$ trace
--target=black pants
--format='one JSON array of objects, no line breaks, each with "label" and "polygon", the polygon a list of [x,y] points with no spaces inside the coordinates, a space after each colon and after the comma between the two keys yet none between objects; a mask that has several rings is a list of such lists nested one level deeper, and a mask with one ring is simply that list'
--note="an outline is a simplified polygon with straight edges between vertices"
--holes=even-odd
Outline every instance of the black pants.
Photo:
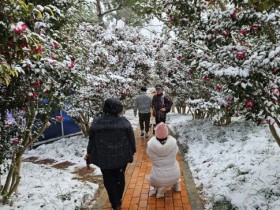
[{"label": "black pants", "polygon": [[116,208],[119,205],[121,205],[122,199],[123,194],[125,186],[125,172],[127,165],[124,166],[119,168],[113,169],[101,169],[101,173],[102,171],[104,185],[108,194],[109,198],[112,208]]},{"label": "black pants", "polygon": [[160,124],[158,123],[163,122],[165,123],[166,119],[166,113],[159,111],[157,111],[156,114],[155,118],[156,124]]},{"label": "black pants", "polygon": [[146,133],[147,132],[149,131],[150,121],[151,113],[139,113],[139,119],[140,129],[142,132],[145,128]]}]

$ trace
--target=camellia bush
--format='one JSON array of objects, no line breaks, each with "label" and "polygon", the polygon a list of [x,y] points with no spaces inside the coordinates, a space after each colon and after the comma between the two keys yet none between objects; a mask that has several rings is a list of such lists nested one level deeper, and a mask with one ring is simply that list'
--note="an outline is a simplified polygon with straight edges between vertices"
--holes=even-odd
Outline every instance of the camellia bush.
[{"label": "camellia bush", "polygon": [[[279,125],[279,96],[278,92],[279,86],[279,8],[279,2],[275,1],[228,1],[224,0],[202,1],[178,1],[168,0],[163,2],[155,1],[143,5],[143,9],[158,17],[167,27],[167,34],[172,31],[178,43],[176,50],[180,57],[180,61],[184,66],[183,75],[188,75],[185,85],[185,94],[180,93],[180,95],[186,96],[185,100],[188,106],[199,109],[198,113],[207,112],[211,114],[202,114],[202,116],[213,116],[213,110],[218,125],[226,125],[230,123],[232,116],[243,116],[248,120],[254,121],[258,124],[268,124],[273,130],[273,125]],[[183,77],[174,77],[166,84],[175,82],[182,84]],[[193,84],[195,88],[186,88],[188,84]]]},{"label": "camellia bush", "polygon": [[153,67],[153,49],[151,46],[151,41],[147,38],[139,33],[137,29],[126,26],[121,28],[113,27],[106,29],[100,26],[93,26],[91,23],[80,23],[79,29],[75,36],[75,42],[79,42],[79,46],[74,49],[80,52],[79,62],[80,64],[79,68],[82,70],[84,80],[79,89],[69,97],[69,103],[65,104],[64,110],[72,117],[82,130],[85,136],[87,136],[91,118],[98,116],[102,111],[103,104],[106,98],[113,97],[119,98],[124,105],[125,109],[132,106],[133,102],[132,100],[141,86],[149,84],[149,76]]},{"label": "camellia bush", "polygon": [[[43,6],[39,5],[27,4],[23,1],[17,1],[7,0],[0,3],[0,35],[1,39],[0,44],[1,65],[4,70],[1,76],[0,93],[1,91],[0,106],[0,134],[1,148],[0,177],[5,173],[5,182],[0,184],[0,190],[3,203],[7,203],[11,195],[16,192],[18,186],[20,181],[20,169],[23,153],[41,136],[43,132],[51,123],[51,116],[54,110],[62,106],[62,103],[65,99],[78,85],[80,74],[75,68],[73,61],[73,56],[69,54],[63,45],[67,45],[67,37],[62,37],[58,30],[61,22],[65,21],[63,11],[52,5],[47,5]],[[71,4],[63,9],[71,8]],[[57,117],[57,121],[63,120]]]}]

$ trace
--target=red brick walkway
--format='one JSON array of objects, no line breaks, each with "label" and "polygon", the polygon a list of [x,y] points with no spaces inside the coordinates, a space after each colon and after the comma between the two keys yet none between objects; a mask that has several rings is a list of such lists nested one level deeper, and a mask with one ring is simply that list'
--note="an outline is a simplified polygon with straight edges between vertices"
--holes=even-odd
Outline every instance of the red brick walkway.
[{"label": "red brick walkway", "polygon": [[[139,131],[136,131],[135,135],[137,143],[137,147],[136,152],[134,156],[134,162],[128,165],[126,173],[126,189],[125,189],[122,207],[121,210],[187,210],[192,210],[189,200],[186,187],[181,164],[180,157],[181,156],[177,155],[177,159],[180,165],[181,171],[181,192],[174,192],[170,189],[167,190],[164,198],[156,199],[155,195],[151,196],[147,196],[151,187],[148,182],[148,177],[150,176],[152,165],[152,163],[146,153],[147,142],[146,138],[139,137]],[[108,200],[102,210],[107,210],[111,209],[110,201]],[[152,135],[150,132],[150,136]]]}]

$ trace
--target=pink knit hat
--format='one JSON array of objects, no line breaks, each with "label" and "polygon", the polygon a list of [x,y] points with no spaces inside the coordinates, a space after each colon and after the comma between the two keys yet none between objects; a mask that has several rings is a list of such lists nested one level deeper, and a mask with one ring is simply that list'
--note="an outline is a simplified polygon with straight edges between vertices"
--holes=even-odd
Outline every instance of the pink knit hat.
[{"label": "pink knit hat", "polygon": [[164,139],[168,137],[168,129],[165,123],[162,122],[158,124],[155,129],[155,136],[159,139]]}]

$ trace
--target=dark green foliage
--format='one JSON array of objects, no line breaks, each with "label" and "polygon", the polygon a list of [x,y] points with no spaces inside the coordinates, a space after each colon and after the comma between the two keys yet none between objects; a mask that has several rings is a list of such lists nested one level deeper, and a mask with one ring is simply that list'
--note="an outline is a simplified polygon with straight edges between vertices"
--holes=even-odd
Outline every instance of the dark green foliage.
[{"label": "dark green foliage", "polygon": [[224,198],[224,199],[220,201],[216,201],[213,206],[213,210],[237,210],[237,208],[233,206],[230,202],[231,201],[226,200],[226,198]]}]

